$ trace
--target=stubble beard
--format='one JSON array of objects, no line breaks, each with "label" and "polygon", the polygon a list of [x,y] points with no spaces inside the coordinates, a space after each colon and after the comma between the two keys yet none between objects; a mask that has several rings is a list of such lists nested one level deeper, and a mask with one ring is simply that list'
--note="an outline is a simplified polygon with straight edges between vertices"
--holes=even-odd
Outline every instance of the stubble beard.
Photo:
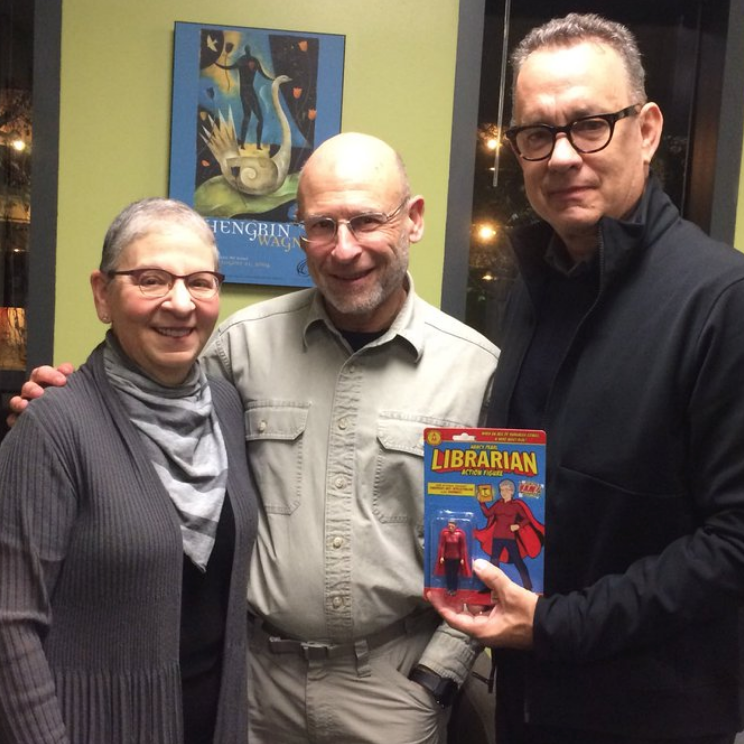
[{"label": "stubble beard", "polygon": [[396,292],[404,285],[408,266],[408,252],[407,247],[403,246],[400,252],[396,254],[395,260],[388,265],[385,272],[380,276],[376,277],[372,286],[365,293],[353,292],[339,292],[329,287],[330,282],[326,282],[317,272],[311,269],[310,273],[324,300],[335,312],[341,315],[357,317],[372,313],[380,307]]}]

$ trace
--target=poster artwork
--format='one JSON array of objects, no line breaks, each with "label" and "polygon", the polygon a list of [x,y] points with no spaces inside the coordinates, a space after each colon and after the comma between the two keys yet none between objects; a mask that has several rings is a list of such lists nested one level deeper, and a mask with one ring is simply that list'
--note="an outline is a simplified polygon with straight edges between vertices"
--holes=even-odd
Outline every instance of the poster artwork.
[{"label": "poster artwork", "polygon": [[213,227],[220,252],[220,267],[229,282],[292,286],[310,286],[295,220],[298,173],[315,147],[340,131],[344,51],[344,36],[177,22],[175,32],[169,195],[194,207]]}]

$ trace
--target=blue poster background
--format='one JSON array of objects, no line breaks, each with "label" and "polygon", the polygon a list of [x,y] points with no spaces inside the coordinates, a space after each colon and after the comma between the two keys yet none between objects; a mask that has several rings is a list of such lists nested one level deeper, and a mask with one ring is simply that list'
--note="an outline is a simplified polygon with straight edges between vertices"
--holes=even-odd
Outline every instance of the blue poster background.
[{"label": "blue poster background", "polygon": [[310,286],[299,239],[300,229],[295,225],[297,177],[302,166],[316,146],[340,131],[345,36],[176,22],[175,29],[169,195],[194,207],[213,227],[220,253],[220,266],[228,282],[291,286]]}]

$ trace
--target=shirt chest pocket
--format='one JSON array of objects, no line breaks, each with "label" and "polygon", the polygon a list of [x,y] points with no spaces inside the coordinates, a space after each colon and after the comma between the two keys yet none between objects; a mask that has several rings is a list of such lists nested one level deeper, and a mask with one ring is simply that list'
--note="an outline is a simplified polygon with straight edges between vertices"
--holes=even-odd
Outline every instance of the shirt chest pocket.
[{"label": "shirt chest pocket", "polygon": [[423,438],[424,427],[432,425],[427,420],[382,413],[378,420],[377,437],[378,449],[375,467],[373,512],[381,523],[413,523],[417,525],[423,524],[423,457],[424,453]]},{"label": "shirt chest pocket", "polygon": [[264,508],[269,513],[292,514],[301,504],[304,433],[307,425],[309,405],[290,403],[260,401],[249,405],[245,412],[245,423],[248,458]]}]

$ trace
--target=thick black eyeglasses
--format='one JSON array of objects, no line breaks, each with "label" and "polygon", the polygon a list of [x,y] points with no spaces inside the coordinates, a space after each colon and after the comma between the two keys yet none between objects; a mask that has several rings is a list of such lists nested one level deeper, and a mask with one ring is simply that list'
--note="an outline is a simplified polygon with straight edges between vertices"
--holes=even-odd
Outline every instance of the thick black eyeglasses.
[{"label": "thick black eyeglasses", "polygon": [[398,216],[409,201],[408,195],[396,209],[389,213],[373,212],[356,215],[347,220],[338,219],[328,216],[322,216],[310,217],[299,223],[303,227],[305,235],[300,238],[306,243],[320,246],[330,244],[335,241],[339,224],[345,224],[358,242],[363,243],[370,240],[374,240],[378,231]]},{"label": "thick black eyeglasses", "polygon": [[108,272],[108,277],[121,276],[131,276],[133,281],[138,287],[143,296],[154,299],[165,297],[172,289],[176,280],[183,280],[186,287],[192,297],[201,300],[211,299],[218,293],[225,276],[219,272],[201,271],[185,275],[175,275],[163,269],[149,268],[141,268],[132,270],[112,271]]},{"label": "thick black eyeglasses", "polygon": [[573,148],[580,153],[586,154],[600,151],[609,145],[613,137],[615,124],[621,119],[638,114],[641,104],[634,104],[614,113],[598,114],[579,118],[564,126],[553,126],[541,124],[514,127],[507,130],[504,135],[516,153],[522,158],[529,161],[537,161],[549,158],[554,150],[557,135],[564,132]]}]

